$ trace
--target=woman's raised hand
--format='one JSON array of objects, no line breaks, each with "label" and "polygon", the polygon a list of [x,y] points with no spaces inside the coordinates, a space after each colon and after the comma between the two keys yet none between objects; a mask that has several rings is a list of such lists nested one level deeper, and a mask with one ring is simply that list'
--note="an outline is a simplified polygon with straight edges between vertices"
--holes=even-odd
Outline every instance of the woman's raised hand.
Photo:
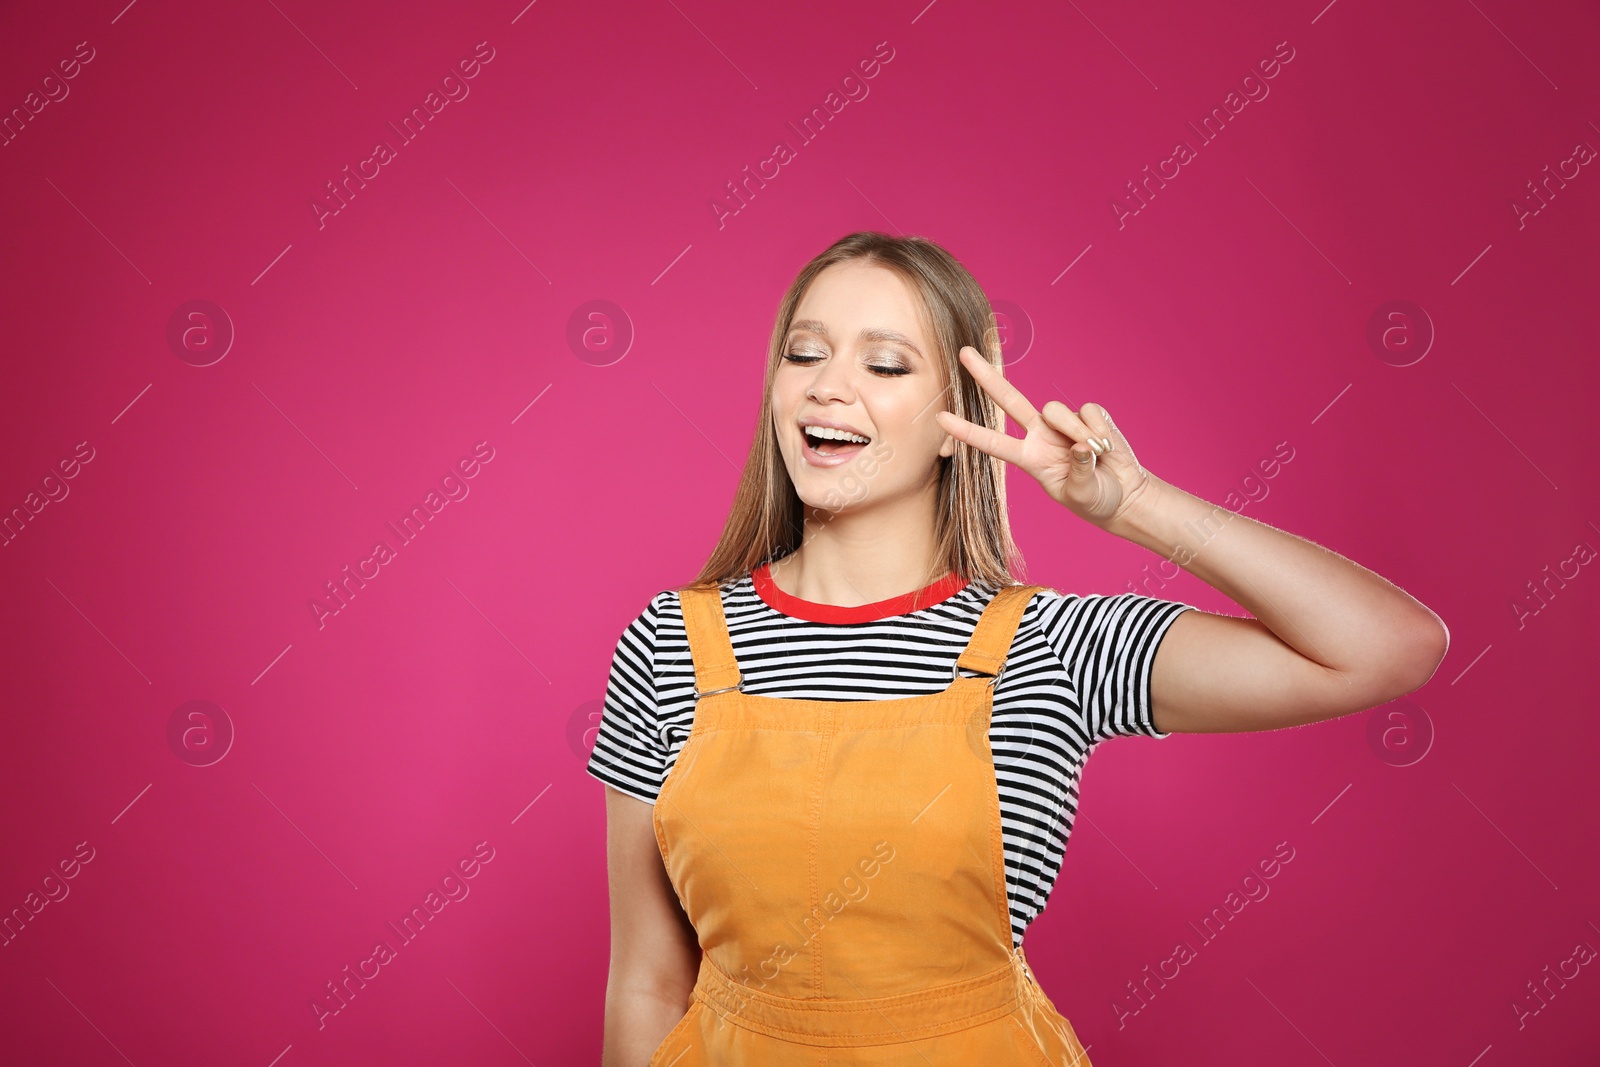
[{"label": "woman's raised hand", "polygon": [[962,348],[959,358],[976,381],[1027,434],[1021,439],[984,427],[942,410],[935,415],[939,425],[955,438],[1021,468],[1038,481],[1049,496],[1080,517],[1104,528],[1122,515],[1151,487],[1150,477],[1138,463],[1129,445],[1101,405],[1087,403],[1076,413],[1057,399],[1048,401],[1041,412],[972,346]]}]

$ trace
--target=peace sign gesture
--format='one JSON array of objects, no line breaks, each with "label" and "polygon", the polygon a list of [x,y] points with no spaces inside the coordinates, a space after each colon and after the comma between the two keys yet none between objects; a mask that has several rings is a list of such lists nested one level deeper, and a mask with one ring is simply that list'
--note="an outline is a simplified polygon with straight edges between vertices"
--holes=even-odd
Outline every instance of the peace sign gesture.
[{"label": "peace sign gesture", "polygon": [[1150,486],[1150,477],[1137,461],[1126,440],[1100,405],[1084,405],[1077,414],[1058,400],[1047,401],[1042,411],[1035,409],[1025,396],[973,347],[962,347],[960,359],[978,383],[1026,433],[1022,440],[971,422],[944,410],[934,416],[944,430],[957,439],[1023,469],[1043,486],[1048,495],[1078,516],[1104,529],[1125,512]]}]

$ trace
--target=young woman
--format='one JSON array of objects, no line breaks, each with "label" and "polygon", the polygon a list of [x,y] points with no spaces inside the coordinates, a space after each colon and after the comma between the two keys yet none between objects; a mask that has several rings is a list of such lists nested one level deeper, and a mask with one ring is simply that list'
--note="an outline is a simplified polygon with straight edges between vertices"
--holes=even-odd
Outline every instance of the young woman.
[{"label": "young woman", "polygon": [[[722,537],[695,583],[656,595],[618,640],[589,773],[606,783],[611,931],[604,1065],[1088,1065],[1076,1034],[1032,977],[1021,940],[1051,891],[1073,821],[1083,763],[1096,743],[1116,735],[1265,730],[1325,720],[1376,706],[1422,686],[1443,658],[1449,635],[1436,614],[1384,579],[1327,549],[1198,499],[1144,469],[1102,405],[1032,404],[1002,376],[991,307],[975,280],[944,250],[928,240],[859,232],[842,239],[802,269],[778,309],[757,432]],[[1011,463],[1077,518],[1159,553],[1252,612],[1243,619],[1134,593],[1081,596],[1017,582],[1021,562],[1007,525],[1004,465]],[[1024,436],[1003,432],[1008,413]]]}]

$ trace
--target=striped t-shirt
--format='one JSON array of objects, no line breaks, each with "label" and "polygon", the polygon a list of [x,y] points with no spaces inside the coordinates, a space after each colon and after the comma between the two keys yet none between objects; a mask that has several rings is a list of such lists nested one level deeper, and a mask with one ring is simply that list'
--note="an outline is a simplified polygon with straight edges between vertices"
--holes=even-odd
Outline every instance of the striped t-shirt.
[{"label": "striped t-shirt", "polygon": [[[1014,946],[1044,907],[1061,867],[1066,840],[1074,823],[1084,762],[1095,744],[1116,735],[1171,736],[1156,729],[1151,718],[1150,677],[1156,649],[1174,619],[1191,605],[1132,593],[1077,595],[1046,589],[1034,595],[1025,609],[994,692],[990,734],[999,791],[1008,898]],[[746,694],[825,700],[876,700],[936,693],[950,685],[953,667],[996,589],[982,582],[967,583],[954,574],[914,593],[859,607],[841,607],[804,601],[776,588],[765,565],[720,589],[727,625]],[[653,803],[692,728],[694,675],[679,596],[669,589],[658,593],[624,630],[615,648],[598,732],[586,769],[592,776],[637,799]]]}]

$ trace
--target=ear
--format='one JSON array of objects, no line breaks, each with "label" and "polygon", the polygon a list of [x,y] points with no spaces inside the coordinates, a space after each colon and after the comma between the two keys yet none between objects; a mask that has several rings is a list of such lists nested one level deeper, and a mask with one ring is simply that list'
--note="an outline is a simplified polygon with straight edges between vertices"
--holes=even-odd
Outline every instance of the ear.
[{"label": "ear", "polygon": [[955,453],[957,441],[953,436],[947,433],[944,438],[938,451],[939,456],[948,458]]}]

